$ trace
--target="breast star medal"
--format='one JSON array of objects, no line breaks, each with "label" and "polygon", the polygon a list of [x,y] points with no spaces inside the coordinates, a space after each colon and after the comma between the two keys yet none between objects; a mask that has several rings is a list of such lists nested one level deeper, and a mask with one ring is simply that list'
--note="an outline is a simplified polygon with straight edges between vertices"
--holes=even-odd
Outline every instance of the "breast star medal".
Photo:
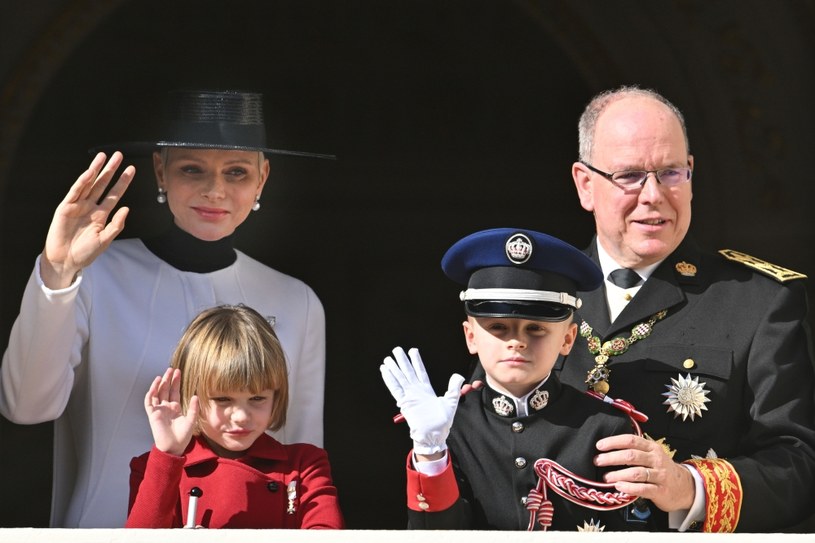
[{"label": "breast star medal", "polygon": [[718,459],[718,455],[717,454],[713,448],[709,448],[707,452],[705,457],[703,457],[696,455],[691,454],[691,458],[699,460],[704,459]]},{"label": "breast star medal", "polygon": [[703,410],[707,410],[706,403],[712,400],[706,396],[711,391],[704,389],[706,382],[699,383],[699,377],[693,377],[689,374],[684,378],[680,373],[677,379],[671,378],[671,384],[665,385],[668,391],[661,394],[667,398],[662,404],[668,406],[667,412],[674,412],[674,417],[677,418],[681,416],[684,422],[689,416],[692,422],[696,416],[701,418]]},{"label": "breast star medal", "polygon": [[599,520],[595,522],[595,519],[590,519],[589,522],[584,521],[584,523],[582,527],[578,525],[576,530],[579,532],[604,532],[605,526],[600,524]]}]

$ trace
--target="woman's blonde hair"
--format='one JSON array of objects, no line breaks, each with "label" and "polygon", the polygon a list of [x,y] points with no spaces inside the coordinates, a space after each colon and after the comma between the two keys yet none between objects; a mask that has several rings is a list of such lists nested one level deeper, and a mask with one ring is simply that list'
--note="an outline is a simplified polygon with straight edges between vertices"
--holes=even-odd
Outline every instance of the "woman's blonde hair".
[{"label": "woman's blonde hair", "polygon": [[[161,161],[164,165],[166,167],[169,161],[170,147],[162,147],[159,152],[159,154]],[[258,171],[263,173],[263,165],[266,158],[265,154],[261,150],[258,153]]]},{"label": "woman's blonde hair", "polygon": [[254,309],[241,304],[218,306],[201,312],[188,326],[178,344],[172,357],[171,366],[181,371],[181,402],[185,414],[192,395],[198,395],[202,408],[207,405],[211,392],[247,391],[255,393],[268,389],[275,391],[268,429],[277,430],[285,424],[288,400],[288,382],[285,355],[278,339],[270,323]]}]

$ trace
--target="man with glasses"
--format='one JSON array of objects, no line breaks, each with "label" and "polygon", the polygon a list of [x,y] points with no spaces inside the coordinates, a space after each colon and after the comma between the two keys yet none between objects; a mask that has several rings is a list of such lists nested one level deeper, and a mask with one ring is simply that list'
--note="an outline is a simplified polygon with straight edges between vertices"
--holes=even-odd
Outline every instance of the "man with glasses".
[{"label": "man with glasses", "polygon": [[815,486],[815,432],[813,420],[813,367],[806,325],[807,302],[803,275],[732,250],[704,253],[689,236],[694,160],[690,152],[683,116],[669,101],[654,91],[625,87],[597,95],[588,105],[579,121],[579,161],[573,164],[572,173],[582,207],[594,215],[597,234],[588,251],[607,277],[602,289],[578,294],[585,302],[575,317],[581,332],[569,357],[555,366],[563,382],[609,397],[625,399],[651,418],[643,427],[646,437],[623,435],[598,441],[596,464],[614,469],[606,478],[620,490],[643,498],[627,511],[631,519],[638,519],[656,529],[702,529],[706,531],[783,531],[813,513]]}]

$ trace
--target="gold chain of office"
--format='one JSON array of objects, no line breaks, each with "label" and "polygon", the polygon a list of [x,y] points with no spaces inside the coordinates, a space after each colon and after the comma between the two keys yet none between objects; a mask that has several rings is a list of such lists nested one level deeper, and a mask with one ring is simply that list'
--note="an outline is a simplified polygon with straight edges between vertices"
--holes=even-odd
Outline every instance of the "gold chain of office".
[{"label": "gold chain of office", "polygon": [[620,336],[604,342],[597,336],[593,335],[593,328],[584,320],[580,323],[580,335],[587,339],[587,345],[589,352],[595,356],[595,366],[587,372],[587,377],[585,381],[589,388],[600,394],[607,394],[610,388],[609,381],[611,371],[608,366],[610,357],[625,353],[634,343],[645,339],[652,333],[655,323],[667,316],[667,310],[663,310],[651,316],[648,320],[637,324],[631,330],[631,335],[627,338]]}]

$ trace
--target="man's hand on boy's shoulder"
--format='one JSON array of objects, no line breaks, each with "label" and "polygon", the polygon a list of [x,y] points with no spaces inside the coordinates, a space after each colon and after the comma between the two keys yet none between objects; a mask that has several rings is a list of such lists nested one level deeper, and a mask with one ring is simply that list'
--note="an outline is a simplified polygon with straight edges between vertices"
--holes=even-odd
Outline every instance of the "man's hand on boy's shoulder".
[{"label": "man's hand on boy's shoulder", "polygon": [[660,509],[666,512],[691,509],[695,494],[695,486],[693,477],[687,468],[673,461],[659,443],[633,434],[623,434],[602,439],[597,442],[597,447],[600,452],[595,458],[595,465],[602,467],[627,466],[623,468],[609,472],[603,477],[607,483],[615,483],[615,488],[619,491],[649,499]]}]

